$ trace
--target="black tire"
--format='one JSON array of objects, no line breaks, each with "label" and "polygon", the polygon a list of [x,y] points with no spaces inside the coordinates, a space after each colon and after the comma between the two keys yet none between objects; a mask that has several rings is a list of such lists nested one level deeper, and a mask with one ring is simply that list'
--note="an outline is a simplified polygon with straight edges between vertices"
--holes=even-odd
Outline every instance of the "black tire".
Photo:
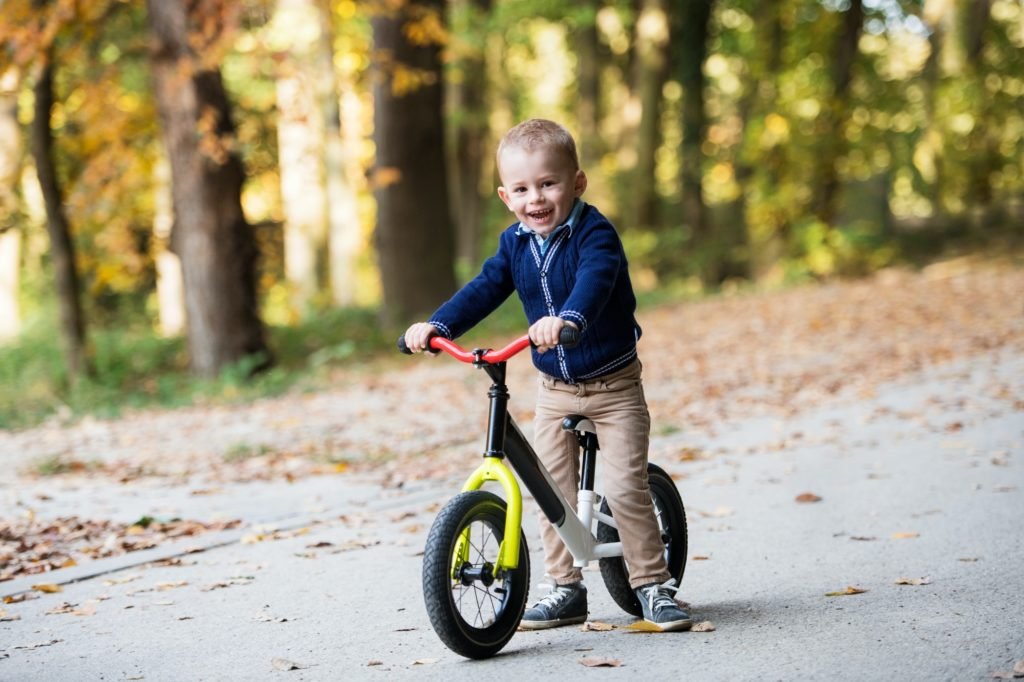
[{"label": "black tire", "polygon": [[[655,511],[665,544],[666,558],[671,577],[680,585],[684,574],[687,555],[687,526],[684,506],[675,484],[669,475],[657,465],[648,463],[649,484]],[[628,566],[622,557],[600,559],[599,563],[601,574],[607,589],[616,603],[626,612],[637,617],[643,617],[641,605],[630,585]],[[619,542],[618,530],[609,525],[599,522],[597,532],[599,542]],[[612,514],[605,499],[601,508],[603,514]]]},{"label": "black tire", "polygon": [[[425,545],[423,569],[423,590],[426,609],[435,632],[452,651],[468,658],[479,659],[491,657],[504,647],[516,631],[525,609],[529,579],[529,558],[525,535],[520,531],[519,563],[517,568],[497,577],[491,574],[505,530],[506,502],[499,497],[486,491],[471,491],[458,494],[443,508],[433,523]],[[459,567],[453,566],[456,543],[468,527],[471,545],[469,560]]]}]

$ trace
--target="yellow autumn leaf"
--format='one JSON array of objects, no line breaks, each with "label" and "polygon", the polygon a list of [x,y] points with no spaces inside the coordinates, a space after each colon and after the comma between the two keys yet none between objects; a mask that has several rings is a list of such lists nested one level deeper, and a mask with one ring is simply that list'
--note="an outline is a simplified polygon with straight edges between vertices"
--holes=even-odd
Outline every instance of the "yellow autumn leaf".
[{"label": "yellow autumn leaf", "polygon": [[854,586],[849,586],[843,591],[830,592],[825,595],[830,597],[837,596],[841,596],[854,595],[864,593],[868,591],[868,590]]},{"label": "yellow autumn leaf", "polygon": [[663,631],[656,625],[644,620],[640,620],[625,627],[624,629],[635,632],[652,633],[659,633]]},{"label": "yellow autumn leaf", "polygon": [[32,589],[40,592],[49,593],[58,593],[62,591],[62,587],[60,585],[53,583],[40,583],[32,585]]}]

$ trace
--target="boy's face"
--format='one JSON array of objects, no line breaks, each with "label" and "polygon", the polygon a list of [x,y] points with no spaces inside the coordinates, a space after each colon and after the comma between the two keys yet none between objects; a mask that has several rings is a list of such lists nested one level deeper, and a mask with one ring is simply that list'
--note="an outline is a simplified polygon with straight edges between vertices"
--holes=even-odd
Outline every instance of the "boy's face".
[{"label": "boy's face", "polygon": [[585,174],[574,167],[571,161],[564,155],[542,147],[531,150],[511,146],[503,151],[498,163],[502,184],[498,189],[499,197],[524,225],[543,237],[547,236],[567,219],[576,198],[581,196],[586,189],[587,181]]}]

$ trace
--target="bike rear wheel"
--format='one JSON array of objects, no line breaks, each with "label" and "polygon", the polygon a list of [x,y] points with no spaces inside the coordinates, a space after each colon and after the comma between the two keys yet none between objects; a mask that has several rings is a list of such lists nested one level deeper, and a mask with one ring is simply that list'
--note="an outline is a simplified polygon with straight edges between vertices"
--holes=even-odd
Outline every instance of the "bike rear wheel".
[{"label": "bike rear wheel", "polygon": [[[423,589],[426,608],[435,632],[452,651],[468,658],[480,659],[492,656],[504,647],[516,631],[525,609],[529,578],[529,558],[525,536],[520,532],[519,562],[515,569],[499,572],[494,569],[505,530],[506,504],[500,497],[485,491],[468,491],[455,496],[441,511],[433,523],[425,545],[423,569]],[[468,539],[468,551],[460,560],[458,548],[463,537]]]},{"label": "bike rear wheel", "polygon": [[[687,555],[687,525],[684,506],[674,482],[666,472],[655,464],[648,463],[649,485],[655,512],[665,549],[665,557],[670,575],[680,585],[684,574]],[[643,617],[642,607],[629,583],[629,569],[623,557],[600,559],[599,564],[602,577],[609,593],[617,604],[628,613],[637,617]],[[616,528],[599,521],[597,531],[598,542],[619,542],[619,534]],[[603,513],[612,515],[606,500],[600,506]]]}]

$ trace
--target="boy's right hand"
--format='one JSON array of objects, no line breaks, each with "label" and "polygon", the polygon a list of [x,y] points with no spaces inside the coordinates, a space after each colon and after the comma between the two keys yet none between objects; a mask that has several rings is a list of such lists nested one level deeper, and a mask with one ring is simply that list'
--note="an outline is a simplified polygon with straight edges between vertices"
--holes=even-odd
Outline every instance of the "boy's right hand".
[{"label": "boy's right hand", "polygon": [[411,325],[404,335],[405,343],[409,350],[417,353],[430,350],[429,341],[431,337],[439,335],[438,329],[429,323],[421,322]]}]

